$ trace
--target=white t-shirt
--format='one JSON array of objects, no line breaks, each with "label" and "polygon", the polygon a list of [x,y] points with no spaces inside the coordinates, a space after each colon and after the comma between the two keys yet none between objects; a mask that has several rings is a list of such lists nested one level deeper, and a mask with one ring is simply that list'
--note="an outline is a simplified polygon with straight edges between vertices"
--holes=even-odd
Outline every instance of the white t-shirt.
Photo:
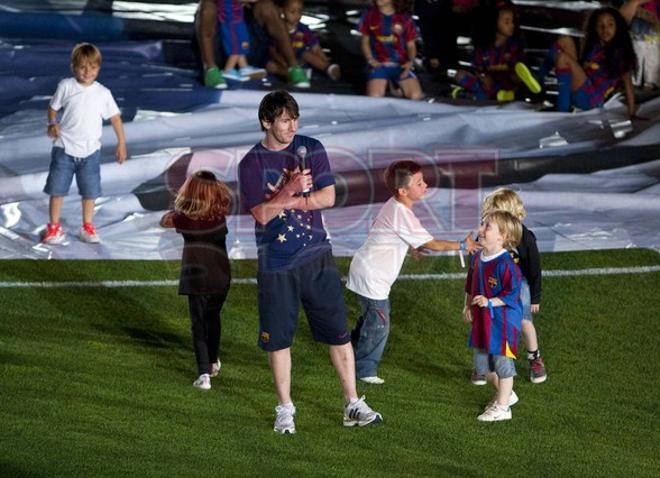
[{"label": "white t-shirt", "polygon": [[409,247],[417,248],[432,240],[433,236],[425,229],[411,210],[392,197],[383,206],[379,212],[368,234],[366,241],[356,252],[351,262],[347,284],[348,289],[365,297],[376,300],[384,300],[388,298],[391,287],[399,274]]},{"label": "white t-shirt", "polygon": [[96,81],[88,86],[81,85],[75,78],[66,78],[59,83],[55,93],[50,102],[50,107],[56,111],[64,108],[60,123],[60,135],[54,142],[54,146],[63,147],[66,153],[72,156],[82,158],[90,155],[101,147],[102,125],[103,120],[108,119],[120,113],[117,105],[108,89]]}]

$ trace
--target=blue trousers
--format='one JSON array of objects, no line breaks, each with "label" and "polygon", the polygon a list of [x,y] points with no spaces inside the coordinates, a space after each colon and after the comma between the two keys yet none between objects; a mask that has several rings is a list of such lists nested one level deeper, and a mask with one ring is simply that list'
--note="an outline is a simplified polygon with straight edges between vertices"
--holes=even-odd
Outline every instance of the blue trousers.
[{"label": "blue trousers", "polygon": [[390,307],[389,300],[375,300],[364,297],[358,294],[357,296],[361,307],[361,316],[351,334],[351,340],[355,351],[356,367],[356,373],[358,378],[377,376],[378,366],[382,358],[389,334],[390,326]]}]

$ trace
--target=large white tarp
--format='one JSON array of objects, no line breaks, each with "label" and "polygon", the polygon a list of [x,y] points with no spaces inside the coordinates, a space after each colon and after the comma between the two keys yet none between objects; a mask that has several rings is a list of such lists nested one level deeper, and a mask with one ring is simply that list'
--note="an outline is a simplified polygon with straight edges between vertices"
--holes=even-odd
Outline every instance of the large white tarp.
[{"label": "large white tarp", "polygon": [[[385,198],[380,177],[383,168],[394,159],[409,158],[422,162],[431,190],[415,210],[429,230],[439,238],[457,239],[478,226],[480,200],[497,185],[510,185],[520,191],[529,213],[525,222],[536,234],[542,251],[593,249],[620,247],[660,247],[660,98],[643,104],[638,114],[650,119],[632,124],[624,118],[624,108],[616,101],[604,109],[572,114],[537,112],[523,104],[483,106],[463,106],[350,96],[295,94],[301,108],[300,133],[318,138],[325,145],[338,181],[338,207],[323,213],[336,254],[349,256],[363,243],[371,221]],[[218,103],[190,113],[170,114],[138,110],[134,121],[125,125],[130,157],[122,166],[113,160],[115,139],[110,127],[104,128],[102,156],[103,197],[97,201],[95,220],[102,242],[98,245],[84,244],[76,236],[81,224],[80,199],[74,184],[63,205],[62,222],[69,235],[66,245],[48,246],[38,244],[48,217],[48,198],[42,191],[48,170],[51,143],[45,134],[43,111],[20,110],[0,120],[0,258],[155,259],[180,257],[181,238],[157,224],[185,175],[201,167],[210,168],[234,188],[238,162],[248,149],[263,137],[257,119],[257,108],[264,91],[231,91],[223,93]],[[255,257],[252,218],[235,214],[230,217],[228,245],[232,257]]]}]

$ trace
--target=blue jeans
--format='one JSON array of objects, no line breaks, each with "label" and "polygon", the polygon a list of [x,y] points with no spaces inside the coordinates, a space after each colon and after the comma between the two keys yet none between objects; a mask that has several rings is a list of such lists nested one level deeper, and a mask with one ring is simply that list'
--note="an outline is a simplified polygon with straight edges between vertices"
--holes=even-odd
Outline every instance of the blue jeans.
[{"label": "blue jeans", "polygon": [[351,340],[354,348],[356,361],[356,373],[358,378],[377,376],[377,369],[383,355],[389,334],[390,326],[390,308],[389,299],[377,300],[369,299],[358,294],[358,300],[360,304],[362,314],[351,334]]}]

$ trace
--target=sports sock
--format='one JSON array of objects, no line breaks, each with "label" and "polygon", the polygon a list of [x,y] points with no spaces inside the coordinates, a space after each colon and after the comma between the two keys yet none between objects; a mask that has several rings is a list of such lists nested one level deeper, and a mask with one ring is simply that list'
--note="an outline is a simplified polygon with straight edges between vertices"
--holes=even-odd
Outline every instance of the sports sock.
[{"label": "sports sock", "polygon": [[556,42],[552,44],[545,57],[544,60],[539,69],[538,76],[539,83],[543,84],[543,81],[548,74],[555,65],[556,58],[559,52],[562,51],[559,45],[560,44]]},{"label": "sports sock", "polygon": [[570,110],[571,92],[571,72],[569,68],[561,69],[556,69],[556,74],[558,82],[559,92],[557,102],[557,110],[561,112],[567,112]]}]

